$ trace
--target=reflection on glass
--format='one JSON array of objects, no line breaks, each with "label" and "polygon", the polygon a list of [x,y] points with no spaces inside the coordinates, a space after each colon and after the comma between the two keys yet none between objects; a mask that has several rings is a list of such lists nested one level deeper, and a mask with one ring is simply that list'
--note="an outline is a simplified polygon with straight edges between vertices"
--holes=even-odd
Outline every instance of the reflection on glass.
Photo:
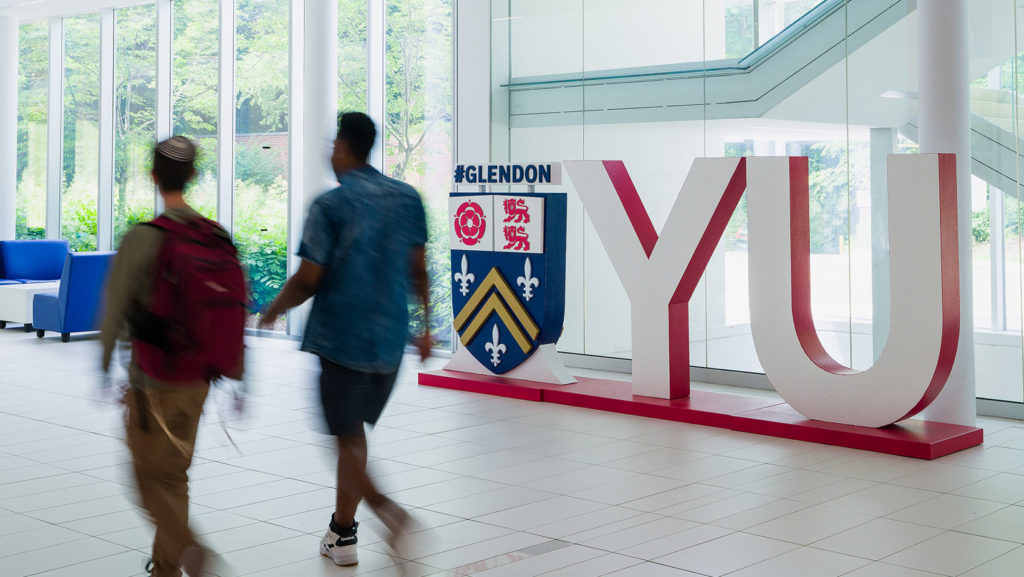
[{"label": "reflection on glass", "polygon": [[172,88],[173,133],[191,138],[198,146],[196,168],[198,173],[186,192],[186,199],[195,209],[208,218],[217,219],[218,181],[218,146],[217,142],[219,83],[219,2],[215,0],[174,0]]},{"label": "reflection on glass", "polygon": [[46,214],[46,174],[48,95],[49,70],[48,61],[48,26],[46,20],[20,25],[19,33],[17,157],[16,222],[16,240],[45,238]]},{"label": "reflection on glass", "polygon": [[61,183],[61,237],[67,239],[72,251],[96,251],[97,245],[99,85],[100,51],[100,23],[98,13],[64,19],[64,115]]},{"label": "reflection on glass", "polygon": [[[754,0],[727,0],[721,3],[721,9],[724,9],[724,24],[725,28],[724,41],[724,52],[723,57],[729,59],[736,59],[744,57],[755,49],[755,23]],[[720,3],[712,3],[713,6]]]},{"label": "reflection on glass", "polygon": [[758,44],[762,45],[816,6],[822,0],[759,0],[758,5]]},{"label": "reflection on glass", "polygon": [[115,19],[114,194],[114,246],[118,245],[123,236],[133,225],[153,219],[155,204],[155,188],[150,174],[152,149],[155,141],[156,91],[156,6],[151,4],[116,10]]},{"label": "reflection on glass", "polygon": [[[250,310],[255,313],[264,308],[275,298],[286,280],[287,266],[289,131],[289,4],[273,0],[236,0],[236,130],[235,145],[234,238],[241,260],[247,268],[251,295]],[[285,330],[283,318],[275,329]]]},{"label": "reflection on glass", "polygon": [[[409,183],[423,195],[427,213],[429,242],[427,249],[432,306],[431,329],[440,348],[451,348],[451,289],[447,218],[447,197],[451,183],[450,168],[452,160],[452,0],[425,0],[421,2],[394,1],[386,3],[386,117],[382,135],[385,146],[385,174]],[[420,332],[423,318],[420,306],[410,311],[414,333]]]}]

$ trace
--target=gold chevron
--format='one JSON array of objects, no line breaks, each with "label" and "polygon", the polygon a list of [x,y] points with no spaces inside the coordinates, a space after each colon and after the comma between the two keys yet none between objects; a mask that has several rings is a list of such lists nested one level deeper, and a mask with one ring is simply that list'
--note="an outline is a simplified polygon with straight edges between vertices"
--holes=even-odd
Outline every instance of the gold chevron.
[{"label": "gold chevron", "polygon": [[498,295],[492,293],[460,338],[463,344],[467,346],[476,336],[483,327],[492,313],[496,312],[524,353],[529,353],[532,349],[532,344],[513,318],[508,308]]},{"label": "gold chevron", "polygon": [[[529,338],[536,339],[539,335],[540,329],[522,304],[497,267],[493,267],[488,274],[471,296],[455,319],[454,324],[457,331],[462,331],[469,321],[473,320],[470,330],[466,331],[460,340],[465,344],[472,340],[491,312],[497,312],[524,351],[527,352],[533,348],[514,320],[519,320]],[[491,295],[480,314],[475,314],[483,301],[490,294],[492,287],[499,295]],[[491,303],[496,300],[496,304]]]}]

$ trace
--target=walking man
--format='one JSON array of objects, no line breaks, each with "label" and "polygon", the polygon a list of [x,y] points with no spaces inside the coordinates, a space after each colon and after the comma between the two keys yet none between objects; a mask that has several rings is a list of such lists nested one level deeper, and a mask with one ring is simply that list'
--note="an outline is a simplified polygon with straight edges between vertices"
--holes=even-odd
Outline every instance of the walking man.
[{"label": "walking man", "polygon": [[340,185],[317,198],[310,209],[298,255],[302,260],[299,268],[261,318],[261,326],[271,326],[282,313],[315,297],[301,349],[321,357],[320,394],[328,430],[338,439],[339,454],[336,506],[319,551],[339,565],[356,565],[357,522],[354,517],[358,503],[364,498],[392,534],[392,541],[409,520],[406,511],[378,491],[366,471],[367,448],[363,423],[376,424],[391,393],[408,338],[408,295],[412,287],[425,309],[425,333],[415,340],[423,360],[430,355],[432,339],[429,330],[429,297],[425,255],[426,232],[425,213],[419,194],[409,185],[386,177],[366,163],[377,134],[373,121],[363,113],[352,112],[341,115],[331,163]]},{"label": "walking man", "polygon": [[129,389],[126,394],[126,441],[132,455],[133,468],[142,504],[156,525],[150,572],[155,577],[181,577],[183,568],[190,577],[204,575],[209,556],[189,528],[188,470],[192,459],[199,421],[211,381],[224,376],[240,379],[245,315],[244,277],[229,235],[217,224],[202,217],[187,204],[182,191],[194,175],[195,145],[180,135],[158,143],[154,152],[152,175],[166,206],[165,214],[152,222],[135,226],[123,238],[108,282],[105,317],[102,325],[103,369],[108,372],[118,338],[132,341],[132,358],[129,370]]}]

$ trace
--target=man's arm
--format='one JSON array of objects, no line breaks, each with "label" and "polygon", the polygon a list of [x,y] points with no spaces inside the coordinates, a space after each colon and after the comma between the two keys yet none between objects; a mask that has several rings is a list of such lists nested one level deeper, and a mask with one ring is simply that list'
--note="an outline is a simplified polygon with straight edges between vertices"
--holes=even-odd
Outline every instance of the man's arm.
[{"label": "man's arm", "polygon": [[122,336],[130,308],[135,305],[138,294],[148,291],[149,287],[140,287],[140,280],[146,276],[144,272],[151,262],[157,255],[162,237],[162,233],[152,227],[135,227],[126,234],[115,257],[107,280],[103,318],[101,325],[102,369],[108,372],[117,340]]},{"label": "man's arm", "polygon": [[300,305],[310,298],[315,294],[323,279],[325,268],[302,258],[298,271],[286,283],[277,297],[266,310],[260,320],[260,327],[267,327],[272,326],[278,317],[286,311]]},{"label": "man's arm", "polygon": [[424,334],[416,337],[416,343],[423,361],[429,357],[433,348],[433,342],[430,329],[430,305],[429,282],[427,271],[425,246],[414,247],[410,252],[410,273],[416,294],[423,305],[424,315]]}]

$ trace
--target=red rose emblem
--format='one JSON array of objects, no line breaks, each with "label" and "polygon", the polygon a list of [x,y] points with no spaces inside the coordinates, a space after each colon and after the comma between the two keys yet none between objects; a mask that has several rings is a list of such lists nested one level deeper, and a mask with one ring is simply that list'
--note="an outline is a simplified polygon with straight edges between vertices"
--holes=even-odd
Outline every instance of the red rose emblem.
[{"label": "red rose emblem", "polygon": [[472,246],[478,243],[484,235],[486,230],[486,221],[484,213],[481,207],[476,203],[471,201],[467,201],[460,206],[455,214],[454,225],[456,234],[463,243],[468,246]]}]

